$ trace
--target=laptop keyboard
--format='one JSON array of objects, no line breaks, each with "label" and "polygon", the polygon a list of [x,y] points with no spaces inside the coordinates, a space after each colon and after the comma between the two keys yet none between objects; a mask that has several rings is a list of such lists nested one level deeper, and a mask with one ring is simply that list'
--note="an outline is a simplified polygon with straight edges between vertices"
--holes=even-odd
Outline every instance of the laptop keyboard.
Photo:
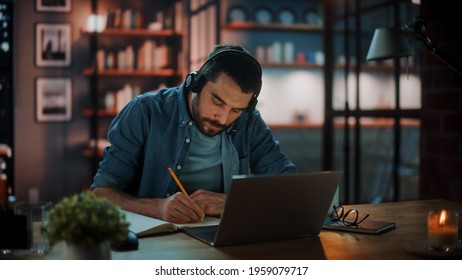
[{"label": "laptop keyboard", "polygon": [[203,227],[196,227],[186,228],[182,229],[187,233],[191,234],[197,238],[212,242],[215,240],[216,233],[218,228],[218,226],[207,226]]}]

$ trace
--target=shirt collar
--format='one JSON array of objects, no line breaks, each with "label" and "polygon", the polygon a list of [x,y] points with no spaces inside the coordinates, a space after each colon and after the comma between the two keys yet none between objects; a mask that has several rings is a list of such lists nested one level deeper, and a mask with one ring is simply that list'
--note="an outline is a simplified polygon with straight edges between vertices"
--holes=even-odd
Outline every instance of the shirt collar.
[{"label": "shirt collar", "polygon": [[188,100],[188,91],[185,86],[185,83],[183,82],[179,89],[179,94],[178,103],[179,111],[178,109],[179,114],[180,126],[184,126],[188,124],[193,121],[192,117],[189,111]]}]

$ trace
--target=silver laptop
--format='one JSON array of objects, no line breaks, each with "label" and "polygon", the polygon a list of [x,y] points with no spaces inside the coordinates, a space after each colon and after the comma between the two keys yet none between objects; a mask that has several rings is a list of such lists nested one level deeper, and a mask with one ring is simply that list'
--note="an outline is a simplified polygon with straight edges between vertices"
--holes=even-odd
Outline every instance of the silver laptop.
[{"label": "silver laptop", "polygon": [[338,186],[343,173],[339,171],[328,171],[324,172],[289,174],[280,175],[234,176],[221,218],[220,224],[216,226],[185,228],[181,229],[186,233],[212,246],[218,246],[296,238],[310,236],[317,236],[320,232],[327,212]]}]

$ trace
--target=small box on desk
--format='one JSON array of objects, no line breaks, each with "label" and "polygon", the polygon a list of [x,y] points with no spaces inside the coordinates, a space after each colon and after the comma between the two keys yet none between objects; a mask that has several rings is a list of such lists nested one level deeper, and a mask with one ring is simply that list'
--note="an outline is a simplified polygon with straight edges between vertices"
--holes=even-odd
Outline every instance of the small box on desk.
[{"label": "small box on desk", "polygon": [[19,202],[14,205],[14,209],[9,209],[6,211],[0,211],[0,258],[27,258],[30,256],[42,256],[49,252],[50,247],[47,238],[42,234],[41,227],[46,220],[48,213],[52,206],[51,202]]},{"label": "small box on desk", "polygon": [[29,249],[32,245],[32,232],[28,230],[31,226],[27,224],[31,222],[26,215],[16,215],[12,212],[8,211],[0,214],[0,249]]},{"label": "small box on desk", "polygon": [[19,202],[14,205],[14,213],[17,215],[23,215],[27,217],[27,230],[30,234],[32,242],[31,246],[29,249],[34,252],[41,254],[48,252],[49,248],[49,243],[46,237],[42,234],[41,227],[46,220],[48,213],[52,207],[52,203],[45,201],[40,201],[38,202]]}]

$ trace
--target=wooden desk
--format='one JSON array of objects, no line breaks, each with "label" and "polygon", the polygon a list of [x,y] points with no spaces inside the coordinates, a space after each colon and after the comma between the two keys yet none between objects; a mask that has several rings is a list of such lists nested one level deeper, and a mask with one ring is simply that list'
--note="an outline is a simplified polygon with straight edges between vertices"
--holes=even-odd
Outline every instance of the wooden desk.
[{"label": "wooden desk", "polygon": [[[351,205],[359,210],[360,214],[369,214],[371,219],[397,222],[397,228],[379,235],[370,235],[349,233],[333,231],[322,231],[318,237],[301,238],[297,239],[213,248],[180,232],[145,238],[141,238],[139,250],[126,252],[112,252],[112,259],[121,259],[125,260],[136,259],[159,259],[163,260],[182,259],[188,260],[201,259],[213,260],[226,259],[281,259],[285,260],[308,259],[320,260],[329,259],[349,259],[358,260],[377,259],[388,260],[411,259],[421,259],[427,256],[409,254],[406,250],[407,246],[415,244],[425,244],[426,238],[426,221],[427,213],[433,209],[453,209],[462,212],[462,203],[443,200],[428,200],[422,201],[399,202],[376,204]],[[46,258],[59,258],[59,253],[54,250]],[[436,257],[428,256],[431,260]]]},{"label": "wooden desk", "polygon": [[307,238],[232,246],[213,248],[180,232],[176,233],[140,239],[140,250],[129,252],[112,252],[113,259],[230,259],[335,259],[415,259],[424,258],[425,256],[410,254],[406,252],[406,247],[415,244],[424,244],[426,240],[427,229],[426,222],[427,213],[433,209],[452,209],[459,210],[462,214],[462,203],[443,200],[428,200],[422,201],[397,202],[376,204],[351,205],[359,210],[360,214],[369,214],[371,219],[397,222],[397,228],[379,235],[369,235],[339,232],[335,231],[322,231],[318,237]]}]

